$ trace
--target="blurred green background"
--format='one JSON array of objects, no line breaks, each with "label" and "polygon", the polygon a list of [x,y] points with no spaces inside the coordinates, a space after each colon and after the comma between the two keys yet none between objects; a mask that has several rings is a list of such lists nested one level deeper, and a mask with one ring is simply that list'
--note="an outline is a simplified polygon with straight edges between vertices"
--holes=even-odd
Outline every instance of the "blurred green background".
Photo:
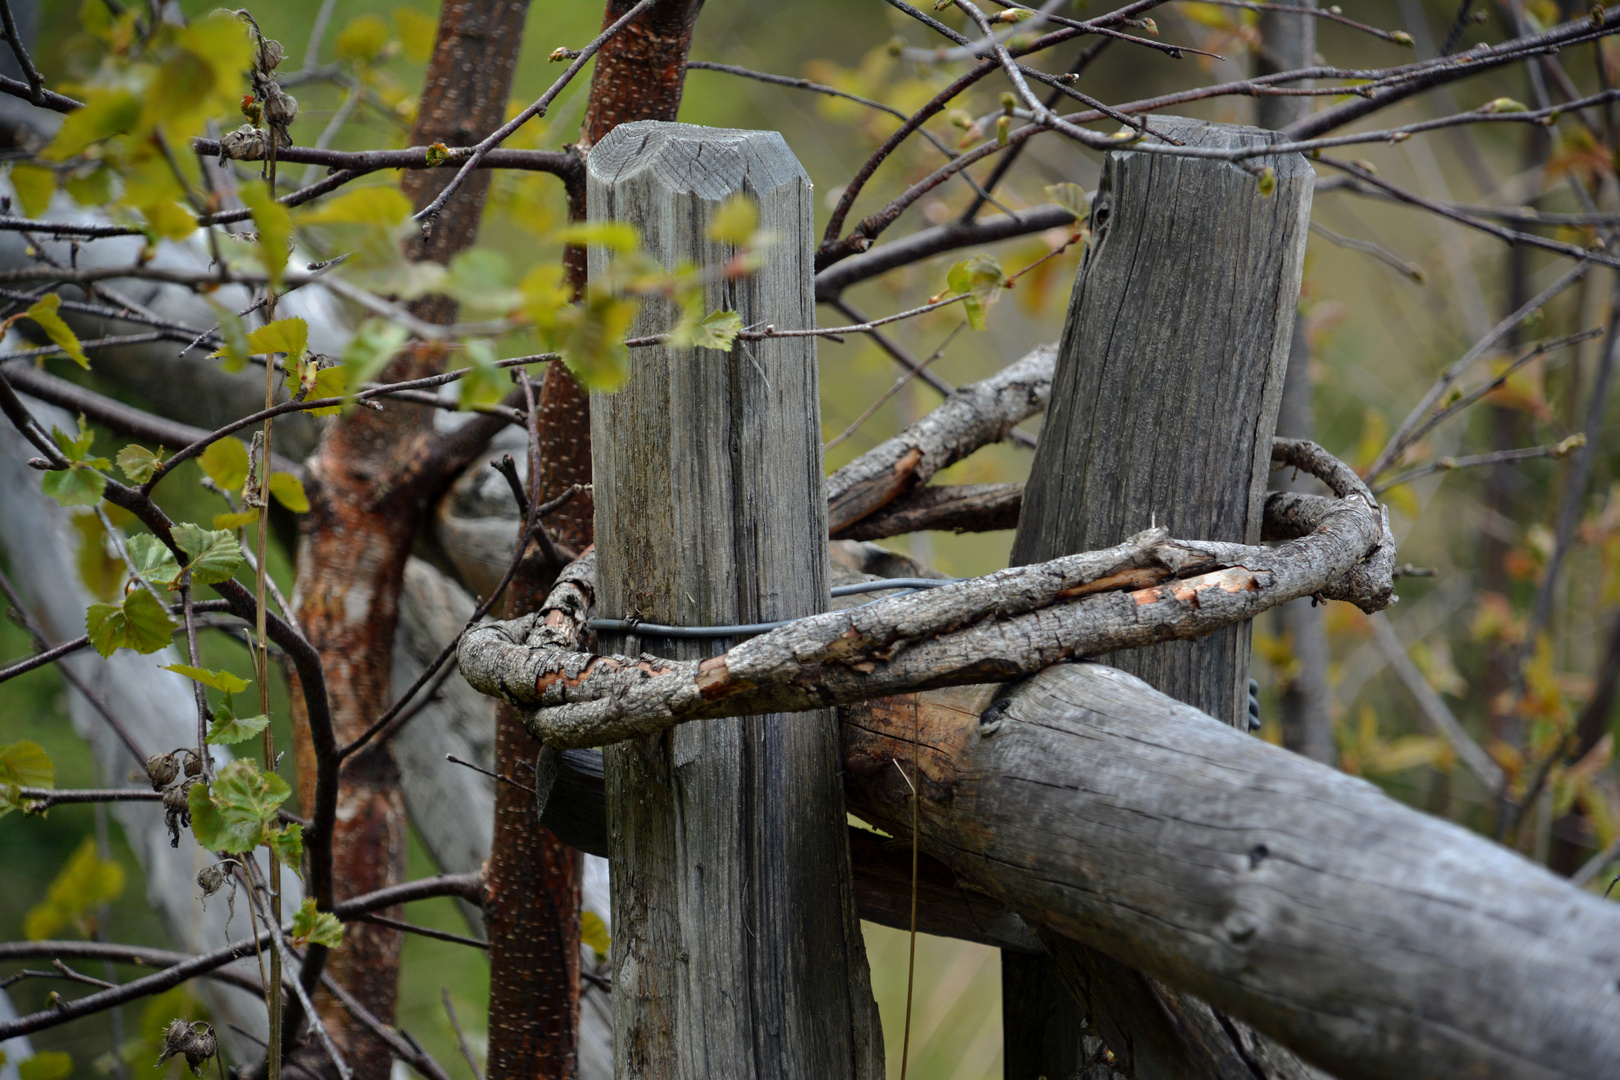
[{"label": "blurred green background", "polygon": [[[1302,305],[1312,341],[1319,442],[1362,466],[1439,371],[1506,311],[1506,247],[1407,208],[1325,191],[1316,198],[1314,219],[1331,231],[1382,247],[1385,259],[1312,235]],[[1511,514],[1485,508],[1479,475],[1450,474],[1404,488],[1390,498],[1403,561],[1438,568],[1438,576],[1403,580],[1395,620],[1425,675],[1472,730],[1484,733],[1486,709],[1478,691],[1493,652],[1535,588],[1564,466],[1531,461],[1509,476]],[[934,47],[925,30],[879,0],[821,0],[815,3],[710,0],[698,25],[692,56],[815,79],[911,109],[955,72],[894,58],[889,42]],[[1480,828],[1489,821],[1487,794],[1440,751],[1395,753],[1422,732],[1409,696],[1376,659],[1365,618],[1341,604],[1328,609],[1344,761],[1404,800]],[[699,70],[689,75],[681,119],[696,124],[780,129],[815,181],[822,224],[842,185],[897,121],[849,103]],[[1572,171],[1613,200],[1613,162],[1590,148],[1556,143],[1554,167],[1526,164],[1524,131],[1499,126],[1353,149],[1385,176],[1437,198],[1516,205]],[[919,940],[910,1074],[928,1080],[1001,1075],[998,957],[990,949],[927,937]],[[1604,619],[1612,612],[1620,507],[1612,454],[1600,453],[1584,544],[1573,553],[1544,668],[1553,711],[1568,716],[1588,696]],[[1027,278],[993,310],[988,331],[955,333],[960,315],[947,309],[896,327],[895,339],[925,358],[950,339],[932,369],[954,384],[981,378],[1058,334],[1080,250],[1075,247]],[[1221,62],[1113,46],[1086,75],[1080,88],[1111,103],[1244,75],[1251,64],[1251,21],[1221,9],[1177,3],[1155,11],[1162,37],[1224,54]],[[332,144],[353,149],[403,145],[423,67],[409,34],[437,5],[386,0],[338,0],[319,61],[337,58],[346,28],[386,26],[394,52],[360,65],[375,103],[359,109]],[[407,938],[398,1021],[454,1075],[465,1075],[439,996],[448,985],[476,1049],[482,1049],[488,971],[482,955],[448,943]],[[0,819],[0,938],[20,938],[22,918],[97,821],[91,807],[62,807],[43,820]],[[1522,417],[1524,443],[1550,442],[1578,429],[1596,357],[1596,342],[1528,372],[1495,400]],[[88,757],[67,726],[58,678],[46,670],[0,685],[0,740],[37,739],[57,761],[59,786],[93,786]],[[500,176],[481,242],[504,252],[518,274],[559,257],[542,235],[564,214],[556,181],[540,175]],[[895,380],[896,365],[862,336],[821,344],[822,430],[832,440]],[[560,70],[546,55],[588,41],[601,21],[598,4],[534,0],[514,100],[531,101]],[[1045,185],[1067,180],[1094,187],[1098,158],[1050,135],[1036,140],[998,197],[1013,208],[1046,202]],[[952,574],[979,574],[1005,565],[1011,533],[921,534],[892,544]],[[868,926],[868,943],[892,1071],[897,1076],[906,985],[906,935]],[[847,299],[869,315],[908,308],[943,288],[949,256],[851,290]],[[1530,97],[1516,70],[1461,84],[1378,117],[1378,127],[1475,106],[1498,96]],[[831,470],[937,404],[937,394],[914,381],[827,455]],[[1380,0],[1347,5],[1346,15],[1433,41],[1450,25],[1453,3]],[[88,56],[69,5],[47,2],[39,58],[55,85],[83,74]],[[130,877],[103,930],[110,939],[165,945],[140,900],[145,884],[114,826],[106,840]],[[1602,324],[1613,277],[1600,269],[1549,309],[1540,335]],[[287,71],[300,67],[320,0],[283,0],[252,8],[266,34],[288,45]],[[1323,22],[1317,48],[1332,64],[1380,66],[1409,58],[1399,47]],[[855,207],[859,217],[938,164],[938,152],[915,140],[879,172]],[[35,1047],[71,1050],[80,1077],[103,1071],[112,1036],[105,1020],[44,1032]],[[942,482],[1005,482],[1025,476],[1029,453],[1004,444],[949,469]],[[574,138],[588,79],[582,77],[516,145],[560,146]],[[1270,738],[1276,739],[1274,693],[1288,666],[1287,646],[1264,620],[1257,627],[1256,665]],[[938,189],[899,221],[890,237],[952,218],[972,195],[959,181]],[[336,86],[301,85],[297,143],[312,143],[342,99]],[[1431,439],[1433,453],[1475,453],[1492,445],[1483,410]],[[1030,237],[994,248],[1009,272],[1031,263],[1063,238]],[[1253,122],[1253,100],[1236,97],[1187,107],[1187,113],[1230,122]],[[409,920],[454,931],[463,927],[451,902],[412,904]],[[1506,578],[1485,575],[1480,551],[1491,536],[1515,557]],[[1003,84],[989,79],[961,105],[977,117],[993,113]],[[247,673],[246,657],[233,645],[210,642],[206,664]],[[1534,290],[1564,268],[1561,260],[1531,254],[1527,278]],[[28,651],[20,630],[0,623],[0,659]],[[1593,80],[1596,49],[1564,58],[1579,79]],[[36,1008],[46,987],[28,982],[13,989],[19,1008]],[[433,872],[419,844],[412,841],[411,875]],[[1495,22],[1471,31],[1467,42],[1502,36]],[[941,119],[929,127],[953,143],[962,133]],[[276,553],[276,577],[290,587],[287,553]],[[1560,190],[1541,209],[1575,209]],[[1072,59],[1071,44],[1045,62],[1050,70]],[[188,16],[213,10],[206,0],[185,0]],[[1613,837],[1613,823],[1595,822],[1600,842]],[[1545,3],[1530,12],[1549,21],[1557,12]],[[844,320],[824,307],[823,325]]]}]

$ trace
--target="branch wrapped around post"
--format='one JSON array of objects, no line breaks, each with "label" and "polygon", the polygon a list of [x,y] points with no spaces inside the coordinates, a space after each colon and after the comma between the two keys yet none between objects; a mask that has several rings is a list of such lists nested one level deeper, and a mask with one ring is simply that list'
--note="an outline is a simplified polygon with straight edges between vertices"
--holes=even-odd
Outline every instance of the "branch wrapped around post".
[{"label": "branch wrapped around post", "polygon": [[[624,741],[604,755],[612,865],[615,1070],[621,1077],[819,1077],[876,1080],[882,1073],[881,1038],[854,901],[834,716],[826,709],[788,721],[764,708]],[[686,626],[796,618],[823,610],[828,602],[827,532],[814,338],[738,341],[730,351],[662,345],[634,351],[628,383],[616,393],[593,395],[591,410],[597,553],[596,600],[603,614]],[[715,130],[649,120],[617,126],[590,152],[587,180],[590,221],[627,221],[640,227],[646,250],[666,266],[726,267],[736,251],[708,235],[708,224],[725,199],[742,194],[757,202],[761,225],[776,237],[757,272],[744,276],[714,274],[706,286],[705,309],[734,309],[745,323],[804,328],[814,326],[811,263],[812,192],[807,176],[777,133]],[[721,642],[655,640],[646,645],[678,665],[701,663]],[[670,330],[678,314],[665,302],[648,301],[630,332],[651,335]],[[609,253],[590,250],[590,278],[601,280]]]}]

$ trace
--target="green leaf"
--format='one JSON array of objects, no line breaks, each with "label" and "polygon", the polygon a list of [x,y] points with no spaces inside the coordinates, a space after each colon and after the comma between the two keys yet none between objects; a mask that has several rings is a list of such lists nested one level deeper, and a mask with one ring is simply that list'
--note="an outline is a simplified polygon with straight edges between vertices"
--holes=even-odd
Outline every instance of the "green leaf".
[{"label": "green leaf", "polygon": [[295,513],[307,513],[310,509],[310,504],[301,480],[293,474],[281,470],[271,473],[268,486],[273,497],[287,509]]},{"label": "green leaf", "polygon": [[581,942],[590,947],[596,955],[598,963],[605,961],[609,955],[611,944],[611,939],[604,921],[595,912],[588,910],[581,910]]},{"label": "green leaf", "polygon": [[496,358],[492,347],[487,342],[471,341],[466,344],[463,350],[468,362],[465,366],[469,371],[458,383],[458,398],[461,408],[466,409],[497,402],[503,397],[505,389],[501,372],[495,365]]},{"label": "green leaf", "polygon": [[998,299],[1006,278],[998,262],[993,256],[982,252],[952,266],[948,272],[947,285],[952,292],[966,295],[964,302],[964,312],[972,329],[981,330],[986,328],[987,309]]},{"label": "green leaf", "polygon": [[317,912],[313,898],[306,898],[293,918],[292,929],[292,942],[299,945],[313,943],[335,948],[342,944],[343,928],[337,917],[329,912]]},{"label": "green leaf", "polygon": [[308,328],[305,319],[295,317],[277,320],[255,329],[247,338],[251,354],[285,353],[298,358],[306,351],[308,339]]},{"label": "green leaf", "polygon": [[19,1080],[65,1080],[73,1073],[73,1060],[70,1053],[63,1051],[39,1051],[33,1056],[18,1063],[17,1068]]},{"label": "green leaf", "polygon": [[145,588],[136,588],[125,597],[122,604],[93,603],[87,611],[86,628],[92,645],[104,656],[109,656],[118,648],[127,647],[143,654],[157,652],[168,644],[176,625],[164,607]]},{"label": "green leaf", "polygon": [[403,326],[372,317],[364,321],[346,347],[343,356],[343,363],[347,373],[347,385],[358,388],[380,375],[408,339],[409,333]]},{"label": "green leaf", "polygon": [[365,224],[392,227],[403,223],[412,213],[412,202],[395,186],[373,186],[354,190],[322,203],[315,209],[303,212],[299,216],[300,225],[327,224]]},{"label": "green leaf", "polygon": [[295,822],[276,830],[267,830],[266,843],[273,853],[287,866],[296,872],[300,872],[303,849],[303,827]]},{"label": "green leaf", "polygon": [[210,480],[223,490],[232,491],[240,489],[246,481],[250,468],[250,460],[248,450],[241,440],[228,436],[208,445],[198,457],[198,463]]},{"label": "green leaf", "polygon": [[209,297],[208,303],[214,310],[224,345],[211,356],[224,358],[223,368],[228,373],[240,372],[249,362],[251,352],[246,331],[241,318]]},{"label": "green leaf", "polygon": [[212,522],[213,526],[216,530],[235,530],[256,523],[259,518],[259,510],[256,506],[243,511],[232,513],[224,513],[215,515]]},{"label": "green leaf", "polygon": [[468,308],[486,312],[503,312],[517,307],[523,302],[523,294],[515,287],[509,262],[498,250],[476,247],[461,252],[451,259],[442,289]]},{"label": "green leaf", "polygon": [[436,42],[437,25],[434,19],[411,8],[395,8],[392,15],[405,58],[413,63],[421,64],[430,59]]},{"label": "green leaf", "polygon": [[[227,693],[236,693],[246,689],[249,683],[229,671],[206,669],[175,663],[177,664],[161,665],[162,669],[172,671],[217,690]],[[262,724],[254,733],[263,728]]]},{"label": "green leaf", "polygon": [[634,251],[640,246],[641,240],[639,231],[632,223],[613,221],[571,224],[559,231],[558,237],[563,243],[581,246],[600,246],[616,252],[625,253]]},{"label": "green leaf", "polygon": [[265,840],[267,830],[279,807],[291,795],[291,789],[283,779],[274,773],[263,773],[252,760],[244,758],[229,763],[218,772],[212,784],[196,783],[188,791],[188,802],[192,817],[194,837],[207,849],[232,854],[248,853]]},{"label": "green leaf", "polygon": [[366,14],[351,20],[340,33],[335,42],[335,50],[338,58],[363,63],[369,63],[377,58],[387,46],[392,36],[387,23],[378,15]]},{"label": "green leaf", "polygon": [[142,108],[140,99],[128,88],[111,87],[90,91],[85,97],[85,106],[68,114],[52,142],[40,155],[45,160],[60,162],[73,158],[95,143],[115,135],[133,131],[140,121]]},{"label": "green leaf", "polygon": [[161,451],[155,453],[137,444],[129,444],[119,451],[115,459],[117,464],[129,480],[135,483],[143,483],[149,480],[156,468],[162,462]]},{"label": "green leaf", "polygon": [[76,465],[69,469],[47,471],[42,478],[42,491],[64,507],[81,506],[93,506],[101,500],[107,481],[105,476],[87,467]]},{"label": "green leaf", "polygon": [[279,289],[288,258],[291,233],[291,221],[287,208],[274,200],[262,186],[249,182],[238,187],[238,195],[251,210],[258,234],[259,253],[273,287]]},{"label": "green leaf", "polygon": [[89,430],[84,415],[80,414],[78,418],[77,436],[71,436],[54,427],[52,431],[52,437],[63,454],[71,461],[76,463],[85,460],[94,443],[94,433]]},{"label": "green leaf", "polygon": [[605,290],[588,290],[584,302],[557,314],[558,346],[570,369],[589,390],[612,390],[622,383],[628,372],[628,350],[622,343],[638,307],[635,300],[617,296]]},{"label": "green leaf", "polygon": [[19,162],[11,168],[10,178],[23,212],[27,217],[38,218],[47,211],[57,183],[55,171],[45,167]]},{"label": "green leaf", "polygon": [[119,597],[126,577],[125,564],[115,551],[111,550],[106,529],[97,513],[80,513],[72,516],[71,521],[78,535],[78,544],[75,561],[79,579],[93,598],[106,601]]},{"label": "green leaf", "polygon": [[189,209],[174,201],[164,200],[138,208],[146,221],[150,234],[159,239],[178,240],[186,239],[199,228],[196,216]]},{"label": "green leaf", "polygon": [[178,562],[170,549],[151,533],[142,533],[131,537],[126,542],[125,549],[135,572],[153,584],[172,585],[181,573]]},{"label": "green leaf", "polygon": [[209,727],[206,740],[209,745],[230,745],[242,742],[259,734],[267,727],[270,721],[268,715],[260,715],[248,717],[237,717],[223,711]]},{"label": "green leaf", "polygon": [[176,544],[189,556],[192,583],[197,584],[214,584],[230,579],[243,560],[236,536],[230,530],[205,530],[195,524],[182,523],[174,526],[173,533]]},{"label": "green leaf", "polygon": [[[348,392],[347,369],[341,365],[334,366],[320,369],[314,382],[313,388],[308,396],[310,400],[319,400],[344,397]],[[338,415],[342,410],[341,404],[308,410],[312,415],[319,416]]]},{"label": "green leaf", "polygon": [[41,745],[30,740],[21,740],[0,746],[0,817],[23,806],[19,787],[55,788],[55,766]]},{"label": "green leaf", "polygon": [[1070,182],[1064,182],[1047,186],[1044,191],[1053,201],[1068,210],[1074,216],[1077,227],[1085,224],[1089,210],[1089,202],[1083,185]]},{"label": "green leaf", "polygon": [[89,918],[100,905],[118,899],[124,888],[126,875],[119,863],[99,858],[94,838],[87,836],[50,885],[45,899],[29,911],[24,919],[24,936],[30,940],[41,940],[55,936],[64,926],[72,925],[87,936],[93,927]]},{"label": "green leaf", "polygon": [[716,211],[706,231],[711,240],[736,246],[745,245],[758,229],[759,213],[757,205],[752,198],[744,194],[736,194],[727,198]]},{"label": "green leaf", "polygon": [[691,341],[694,346],[728,351],[742,328],[742,321],[739,313],[731,310],[719,310],[709,314],[696,325]]}]

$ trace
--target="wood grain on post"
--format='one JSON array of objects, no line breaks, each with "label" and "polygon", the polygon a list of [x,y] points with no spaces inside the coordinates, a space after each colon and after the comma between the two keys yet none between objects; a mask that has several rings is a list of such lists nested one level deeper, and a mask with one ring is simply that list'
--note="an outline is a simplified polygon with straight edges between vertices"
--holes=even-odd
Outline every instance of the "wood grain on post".
[{"label": "wood grain on post", "polygon": [[[606,779],[613,882],[615,1072],[621,1078],[880,1077],[883,1051],[853,896],[834,716],[821,712],[703,721],[607,750]],[[827,531],[814,340],[799,338],[744,342],[726,351],[658,347],[633,350],[629,381],[616,393],[592,396],[598,610],[602,615],[681,625],[718,625],[793,618],[827,609]],[[739,311],[744,324],[813,327],[812,185],[778,134],[639,121],[617,127],[591,151],[588,166],[589,219],[630,221],[641,229],[646,250],[668,268],[684,261],[719,269],[734,252],[706,236],[706,225],[723,200],[741,192],[758,201],[761,225],[776,237],[757,274],[707,285],[706,308]],[[618,640],[603,642],[609,649],[689,659],[723,650],[729,641]],[[676,322],[669,304],[646,303],[630,334],[664,333]],[[604,271],[607,253],[590,252],[592,278]]]},{"label": "wood grain on post", "polygon": [[[1093,237],[1072,294],[1047,417],[1032,467],[1013,550],[1013,564],[1026,564],[1113,544],[1154,523],[1187,538],[1258,543],[1273,431],[1281,396],[1306,243],[1313,175],[1302,156],[1250,159],[1247,165],[1275,169],[1275,191],[1262,197],[1256,177],[1235,163],[1123,151],[1108,154],[1091,218]],[[1104,658],[1172,696],[1237,726],[1246,719],[1249,630],[1243,625],[1188,642],[1174,642]],[[1190,145],[1225,148],[1277,142],[1276,133],[1163,116],[1149,126]]]},{"label": "wood grain on post", "polygon": [[[1256,543],[1302,270],[1312,190],[1312,173],[1299,154],[1256,162],[1276,170],[1276,191],[1262,197],[1255,176],[1240,166],[1207,159],[1168,157],[1121,150],[1107,155],[1091,219],[1093,237],[1076,280],[1055,367],[1051,400],[1022,504],[1011,562],[1025,565],[1110,544],[1155,523],[1190,538]],[[1023,1036],[1029,1051],[1007,1057],[1007,1080],[1025,1080],[1067,1068],[1080,1050],[1082,1019],[1107,1021],[1105,1003],[1095,993],[1089,1011],[1072,1001],[1051,958],[1003,952],[1004,1030],[1008,1042]],[[1250,630],[1241,624],[1196,640],[1172,642],[1103,658],[1176,698],[1246,728]],[[1247,146],[1276,141],[1271,133],[1162,116],[1149,122],[1153,130],[1194,146]],[[1213,1063],[1195,1042],[1173,1072]],[[1078,966],[1091,971],[1103,961],[1080,955]],[[1032,1043],[1026,1036],[1037,1028],[1051,1036]]]}]

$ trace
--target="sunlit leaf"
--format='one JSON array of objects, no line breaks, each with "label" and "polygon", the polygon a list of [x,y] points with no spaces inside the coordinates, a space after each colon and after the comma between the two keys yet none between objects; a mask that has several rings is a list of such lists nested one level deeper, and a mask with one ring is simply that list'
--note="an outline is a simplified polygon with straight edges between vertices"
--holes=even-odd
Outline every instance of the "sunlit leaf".
[{"label": "sunlit leaf", "polygon": [[728,197],[716,210],[706,230],[708,237],[714,241],[739,246],[747,243],[759,227],[759,212],[757,204],[751,197],[740,193]]},{"label": "sunlit leaf", "polygon": [[24,918],[24,936],[30,940],[42,940],[55,936],[62,928],[72,925],[87,935],[92,928],[86,919],[101,905],[119,899],[125,884],[125,873],[117,862],[99,858],[94,838],[87,836],[52,882],[43,901],[30,910]]},{"label": "sunlit leaf", "polygon": [[115,459],[117,464],[129,480],[136,483],[143,483],[148,480],[161,461],[160,453],[156,453],[134,443],[125,446],[118,453]]},{"label": "sunlit leaf", "polygon": [[89,369],[89,361],[76,335],[59,314],[61,298],[57,293],[47,293],[26,310],[25,315],[43,329],[49,338],[83,368]]},{"label": "sunlit leaf", "polygon": [[140,207],[142,215],[146,220],[152,235],[159,239],[184,240],[199,228],[196,216],[186,207],[171,201],[161,201],[156,203]]},{"label": "sunlit leaf", "polygon": [[162,666],[164,670],[172,671],[226,693],[236,693],[246,689],[249,683],[229,671],[205,669],[177,663]]},{"label": "sunlit leaf", "polygon": [[739,313],[729,310],[717,310],[688,326],[679,327],[673,336],[678,344],[728,351],[742,328],[742,321]]},{"label": "sunlit leaf", "polygon": [[392,227],[400,224],[413,213],[411,201],[395,186],[372,186],[349,191],[328,201],[323,201],[315,209],[299,212],[300,225],[327,224],[378,224]]},{"label": "sunlit leaf", "polygon": [[365,63],[375,60],[387,46],[392,36],[388,24],[378,15],[366,14],[351,20],[338,35],[334,44],[337,56],[341,59]]},{"label": "sunlit leaf", "polygon": [[225,344],[211,356],[224,358],[223,369],[228,373],[234,373],[243,369],[249,362],[251,353],[246,330],[241,318],[212,299],[208,298],[209,305],[213,310],[219,325],[219,332]]},{"label": "sunlit leaf", "polygon": [[624,222],[602,222],[576,223],[559,230],[558,237],[563,243],[581,246],[599,246],[620,253],[635,251],[640,245],[640,232],[634,225]]},{"label": "sunlit leaf", "polygon": [[53,426],[52,438],[64,456],[76,463],[85,460],[94,443],[94,434],[88,427],[85,417],[80,413],[76,434],[68,434]]},{"label": "sunlit leaf", "polygon": [[228,530],[205,530],[195,524],[183,523],[174,526],[173,535],[176,543],[190,558],[191,581],[195,584],[212,584],[231,579],[242,561],[241,551],[235,534]]},{"label": "sunlit leaf", "polygon": [[999,263],[993,256],[982,252],[951,266],[947,276],[947,285],[951,292],[965,295],[964,312],[971,328],[975,330],[985,330],[987,310],[1000,296],[1006,277]]},{"label": "sunlit leaf", "polygon": [[212,784],[196,783],[187,794],[196,840],[209,850],[240,854],[250,851],[261,843],[280,806],[291,795],[291,789],[278,774],[262,772],[252,759],[240,758],[220,769]]},{"label": "sunlit leaf", "polygon": [[622,342],[639,306],[634,300],[616,296],[604,290],[589,290],[583,303],[568,309],[557,316],[558,346],[572,372],[588,389],[611,390],[621,384],[628,371],[628,350]]},{"label": "sunlit leaf", "polygon": [[10,179],[23,213],[30,218],[38,218],[46,212],[57,185],[56,171],[45,167],[20,162],[11,168]]},{"label": "sunlit leaf", "polygon": [[248,336],[249,350],[256,355],[283,353],[296,357],[306,350],[308,342],[308,324],[303,318],[292,317],[277,320],[255,329]]},{"label": "sunlit leaf", "polygon": [[254,183],[242,184],[237,190],[239,197],[250,208],[258,234],[258,245],[260,256],[273,287],[279,288],[288,259],[291,233],[291,221],[286,207],[275,201],[261,185]]},{"label": "sunlit leaf", "polygon": [[268,486],[273,497],[287,509],[295,513],[307,513],[311,507],[302,483],[298,477],[288,472],[276,471],[271,474]]},{"label": "sunlit leaf", "polygon": [[228,436],[211,443],[199,454],[197,460],[206,475],[220,488],[227,491],[239,490],[245,482],[250,469],[249,453],[242,441],[234,437]]},{"label": "sunlit leaf", "polygon": [[[348,393],[347,369],[339,364],[319,370],[312,389],[308,397],[312,400],[323,400],[331,398],[341,398]],[[342,405],[335,405],[309,410],[312,415],[319,416],[338,415],[342,410]]]},{"label": "sunlit leaf", "polygon": [[234,530],[256,523],[259,518],[259,510],[256,506],[243,511],[218,514],[213,517],[212,524],[216,530]]},{"label": "sunlit leaf", "polygon": [[55,788],[55,772],[54,765],[47,753],[38,743],[31,740],[20,740],[0,746],[0,817],[22,805],[19,789],[24,787],[37,788]]},{"label": "sunlit leaf", "polygon": [[593,950],[599,964],[608,958],[611,946],[611,939],[605,923],[596,912],[588,910],[581,910],[581,942]]},{"label": "sunlit leaf", "polygon": [[405,58],[414,63],[424,63],[431,57],[435,44],[437,28],[435,21],[427,15],[410,8],[395,8],[392,15]]},{"label": "sunlit leaf", "polygon": [[140,99],[129,89],[120,86],[90,90],[84,97],[85,106],[68,113],[51,144],[39,155],[49,161],[65,161],[76,156],[92,145],[113,136],[134,130],[140,121],[142,108]]}]

